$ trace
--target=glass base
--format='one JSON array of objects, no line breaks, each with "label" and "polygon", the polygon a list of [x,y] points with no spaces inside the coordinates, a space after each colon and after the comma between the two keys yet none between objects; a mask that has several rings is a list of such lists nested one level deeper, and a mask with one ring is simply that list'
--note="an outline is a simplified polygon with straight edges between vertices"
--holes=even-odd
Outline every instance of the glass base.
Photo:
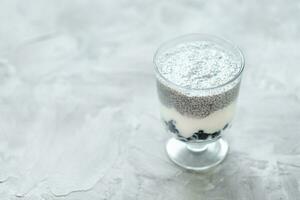
[{"label": "glass base", "polygon": [[175,138],[168,139],[166,146],[166,150],[169,157],[174,163],[181,167],[185,169],[199,172],[207,170],[216,166],[222,162],[226,157],[229,147],[227,142],[221,138],[211,143],[186,143],[179,140]]}]

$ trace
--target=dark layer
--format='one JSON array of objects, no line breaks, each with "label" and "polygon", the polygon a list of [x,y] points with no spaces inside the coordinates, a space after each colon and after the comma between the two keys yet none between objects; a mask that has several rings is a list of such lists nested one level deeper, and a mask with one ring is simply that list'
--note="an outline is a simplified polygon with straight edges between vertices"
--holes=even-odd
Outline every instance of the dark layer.
[{"label": "dark layer", "polygon": [[176,127],[176,122],[173,120],[169,120],[171,121],[164,121],[165,124],[169,132],[175,134],[178,139],[184,141],[195,141],[199,140],[214,139],[220,137],[221,132],[227,128],[228,126],[228,124],[227,124],[220,130],[210,134],[206,133],[202,130],[198,130],[200,131],[194,133],[191,137],[186,138],[182,136]]},{"label": "dark layer", "polygon": [[179,92],[179,91],[173,89],[165,85],[157,80],[157,85],[158,95],[161,103],[168,107],[174,107],[177,111],[183,115],[191,116],[200,118],[204,118],[210,114],[227,106],[233,101],[235,100],[238,94],[239,90],[239,83],[232,88],[222,93],[214,95],[208,96],[188,96]]}]

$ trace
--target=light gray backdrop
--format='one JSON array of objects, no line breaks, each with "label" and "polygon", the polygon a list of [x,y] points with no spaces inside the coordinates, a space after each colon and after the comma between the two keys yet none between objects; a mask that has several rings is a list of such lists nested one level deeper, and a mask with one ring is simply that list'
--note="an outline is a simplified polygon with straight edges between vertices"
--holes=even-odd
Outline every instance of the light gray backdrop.
[{"label": "light gray backdrop", "polygon": [[[102,199],[181,200],[186,199],[221,200],[300,200],[300,57],[299,53],[300,35],[300,2],[296,0],[249,1],[243,0],[181,0],[177,1],[157,0],[122,0],[118,1],[102,0],[1,0],[0,13],[0,199],[51,200],[97,200]],[[164,149],[165,142],[170,136],[164,132],[160,124],[152,61],[153,52],[164,41],[180,35],[195,32],[213,34],[225,37],[238,44],[245,54],[246,64],[238,106],[238,110],[232,129],[226,136],[231,146],[229,157],[222,166],[207,174],[196,174],[188,173],[175,166],[167,159]]]}]

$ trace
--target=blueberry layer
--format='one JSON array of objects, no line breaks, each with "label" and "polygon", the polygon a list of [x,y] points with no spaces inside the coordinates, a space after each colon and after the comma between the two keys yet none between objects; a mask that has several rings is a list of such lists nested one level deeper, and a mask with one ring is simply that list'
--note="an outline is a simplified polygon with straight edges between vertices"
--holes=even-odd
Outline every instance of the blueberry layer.
[{"label": "blueberry layer", "polygon": [[176,135],[177,138],[184,141],[191,141],[200,140],[213,139],[219,137],[222,131],[228,128],[229,124],[227,124],[220,130],[213,133],[206,133],[202,130],[200,130],[194,133],[193,134],[192,136],[187,138],[182,136],[176,127],[176,121],[172,120],[168,121],[164,121],[165,125],[169,132],[170,132]]}]

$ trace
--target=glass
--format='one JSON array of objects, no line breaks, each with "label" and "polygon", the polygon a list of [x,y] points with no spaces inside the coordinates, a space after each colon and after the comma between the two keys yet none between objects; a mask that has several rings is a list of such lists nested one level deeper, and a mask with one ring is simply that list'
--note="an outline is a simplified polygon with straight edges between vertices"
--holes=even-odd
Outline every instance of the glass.
[{"label": "glass", "polygon": [[[211,35],[195,34],[190,34],[179,37],[162,44],[154,55],[154,64],[156,76],[157,90],[160,103],[161,119],[168,133],[172,133],[173,137],[169,139],[166,145],[166,150],[170,159],[179,166],[189,170],[197,171],[201,171],[209,169],[221,163],[226,157],[229,148],[228,143],[221,137],[231,125],[234,114],[242,74],[244,67],[244,59],[243,55],[238,47],[228,41]],[[162,58],[172,55],[168,51],[178,47],[180,49],[179,45],[200,41],[221,47],[235,59],[232,66],[235,67],[235,74],[230,77],[224,82],[213,82],[209,85],[201,85],[201,80],[196,88],[184,83],[182,79],[178,80],[168,78],[166,74],[166,70],[175,70],[163,65],[175,64],[173,65],[185,65],[178,63],[183,60],[176,59],[176,52],[174,59],[169,62],[162,62]],[[199,68],[193,69],[200,74],[202,62],[206,63],[210,61],[208,56],[203,55],[205,62],[201,60],[197,60]],[[189,61],[193,61],[194,57],[190,56]],[[227,71],[233,71],[229,67]],[[223,59],[221,55],[219,59]],[[215,56],[216,53],[211,55]]]}]

